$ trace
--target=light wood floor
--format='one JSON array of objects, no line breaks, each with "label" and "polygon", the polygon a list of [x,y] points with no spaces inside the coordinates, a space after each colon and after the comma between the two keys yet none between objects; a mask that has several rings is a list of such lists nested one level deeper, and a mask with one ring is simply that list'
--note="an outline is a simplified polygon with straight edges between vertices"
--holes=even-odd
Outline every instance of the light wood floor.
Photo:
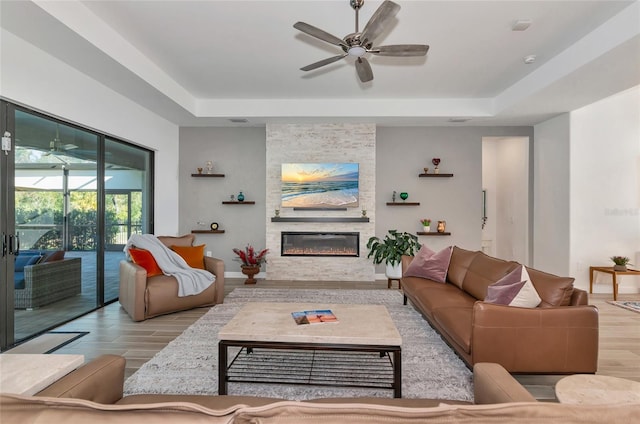
[{"label": "light wood floor", "polygon": [[[56,351],[56,353],[83,354],[87,362],[100,355],[110,353],[124,356],[127,360],[126,377],[130,375],[194,322],[207,312],[208,308],[201,308],[163,316],[137,323],[133,322],[117,302],[100,310],[59,327],[55,331],[89,331],[87,335]],[[612,296],[604,294],[591,295],[590,303],[598,307],[600,315],[600,334],[598,374],[621,377],[640,382],[640,313],[627,310],[606,303]],[[387,289],[387,281],[365,282],[321,282],[269,281],[259,280],[257,287],[282,288],[372,289]],[[554,400],[553,387],[560,376],[517,376],[518,380],[522,383],[540,400]],[[243,284],[244,279],[225,279],[225,294],[237,287],[248,287]],[[619,300],[640,300],[640,295],[621,295]]]}]

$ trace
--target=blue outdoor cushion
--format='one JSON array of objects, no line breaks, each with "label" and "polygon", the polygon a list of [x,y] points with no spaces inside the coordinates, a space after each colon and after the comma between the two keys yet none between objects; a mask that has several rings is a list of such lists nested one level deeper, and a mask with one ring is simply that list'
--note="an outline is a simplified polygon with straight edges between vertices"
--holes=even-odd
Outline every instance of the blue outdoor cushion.
[{"label": "blue outdoor cushion", "polygon": [[17,289],[25,289],[25,285],[26,285],[24,277],[24,272],[15,272],[14,275],[14,288]]},{"label": "blue outdoor cushion", "polygon": [[39,253],[29,254],[24,254],[22,252],[16,257],[14,267],[14,271],[19,272],[23,272],[25,266],[36,264],[41,258],[41,256]]}]

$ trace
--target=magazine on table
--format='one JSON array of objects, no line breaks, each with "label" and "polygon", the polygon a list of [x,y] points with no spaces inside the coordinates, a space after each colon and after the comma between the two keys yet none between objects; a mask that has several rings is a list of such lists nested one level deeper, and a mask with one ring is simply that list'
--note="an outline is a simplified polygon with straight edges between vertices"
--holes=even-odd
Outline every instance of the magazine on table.
[{"label": "magazine on table", "polygon": [[338,319],[332,311],[328,309],[322,310],[315,310],[292,312],[292,316],[294,320],[298,325],[309,324],[333,323],[337,323]]}]

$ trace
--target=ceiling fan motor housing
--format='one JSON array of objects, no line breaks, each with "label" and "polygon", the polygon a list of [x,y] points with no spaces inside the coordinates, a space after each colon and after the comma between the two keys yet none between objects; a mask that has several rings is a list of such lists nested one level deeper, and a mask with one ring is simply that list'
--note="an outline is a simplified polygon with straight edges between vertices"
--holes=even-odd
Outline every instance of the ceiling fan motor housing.
[{"label": "ceiling fan motor housing", "polygon": [[364,2],[364,0],[350,0],[350,4],[353,9],[356,10],[357,10],[363,6]]}]

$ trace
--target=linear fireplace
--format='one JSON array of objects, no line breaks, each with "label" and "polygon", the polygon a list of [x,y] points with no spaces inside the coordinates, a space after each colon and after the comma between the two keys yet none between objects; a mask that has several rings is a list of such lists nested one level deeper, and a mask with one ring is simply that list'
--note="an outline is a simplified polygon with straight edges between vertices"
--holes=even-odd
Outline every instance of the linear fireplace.
[{"label": "linear fireplace", "polygon": [[359,232],[281,232],[281,256],[336,256],[359,257]]}]

